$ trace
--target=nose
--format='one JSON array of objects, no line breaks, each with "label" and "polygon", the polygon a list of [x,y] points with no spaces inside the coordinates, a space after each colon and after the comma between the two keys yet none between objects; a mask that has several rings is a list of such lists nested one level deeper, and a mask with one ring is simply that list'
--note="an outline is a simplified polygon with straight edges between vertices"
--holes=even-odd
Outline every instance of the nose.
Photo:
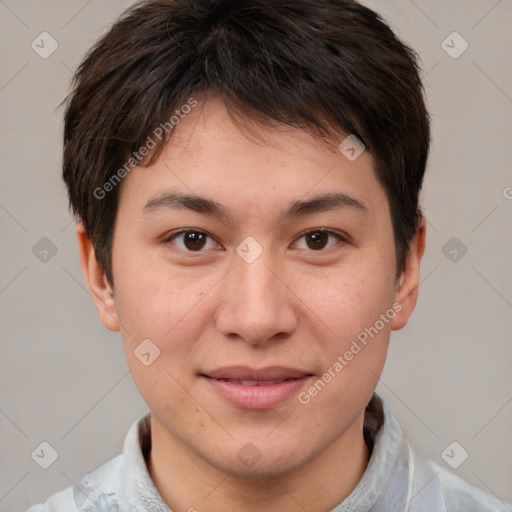
[{"label": "nose", "polygon": [[285,274],[265,250],[255,261],[249,263],[237,255],[234,259],[232,271],[228,273],[223,282],[222,299],[216,312],[216,327],[224,335],[233,339],[241,339],[252,345],[265,345],[287,338],[295,331],[298,321],[299,299],[291,289]]}]

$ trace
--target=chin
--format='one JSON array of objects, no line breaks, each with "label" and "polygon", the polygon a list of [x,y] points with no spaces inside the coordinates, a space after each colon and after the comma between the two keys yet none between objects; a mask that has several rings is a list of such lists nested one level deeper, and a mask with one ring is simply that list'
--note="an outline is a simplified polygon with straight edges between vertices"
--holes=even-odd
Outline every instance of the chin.
[{"label": "chin", "polygon": [[294,461],[282,461],[278,463],[271,461],[265,461],[261,460],[252,467],[248,467],[236,460],[237,461],[232,461],[231,465],[221,468],[224,472],[228,472],[233,475],[239,478],[255,481],[267,481],[274,478],[280,478],[289,475],[302,466]]},{"label": "chin", "polygon": [[[303,443],[297,443],[299,446],[277,446],[267,443],[255,441],[254,443],[249,441],[245,443],[236,442],[234,447],[235,457],[232,457],[232,447],[229,448],[229,453],[224,453],[224,457],[214,460],[210,460],[210,464],[225,473],[229,473],[241,478],[253,480],[267,480],[270,478],[278,478],[289,474],[300,468],[307,463],[309,459],[303,451],[304,447]],[[298,452],[302,449],[302,453]]]}]

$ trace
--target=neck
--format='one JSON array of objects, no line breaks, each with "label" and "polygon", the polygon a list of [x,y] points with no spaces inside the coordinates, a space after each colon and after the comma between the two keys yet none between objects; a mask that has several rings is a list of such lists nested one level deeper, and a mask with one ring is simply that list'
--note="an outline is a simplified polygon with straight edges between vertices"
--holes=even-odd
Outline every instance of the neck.
[{"label": "neck", "polygon": [[254,512],[264,510],[270,512],[295,512],[299,510],[329,511],[336,507],[350,494],[362,477],[371,457],[363,435],[363,414],[347,431],[318,456],[291,473],[277,477],[261,478],[245,478],[226,473],[213,466],[183,445],[152,417],[151,425],[152,447],[147,463],[150,475],[163,500],[172,510],[181,511],[207,510],[211,512]]}]

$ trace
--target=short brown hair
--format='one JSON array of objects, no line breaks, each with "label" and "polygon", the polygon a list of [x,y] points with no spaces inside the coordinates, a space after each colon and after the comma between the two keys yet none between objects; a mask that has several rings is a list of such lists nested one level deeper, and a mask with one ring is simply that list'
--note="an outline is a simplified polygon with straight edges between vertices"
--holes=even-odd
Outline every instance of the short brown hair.
[{"label": "short brown hair", "polygon": [[[386,193],[389,202],[397,257],[397,276],[403,271],[410,242],[418,229],[421,213],[418,202],[430,146],[430,120],[425,104],[416,53],[401,42],[377,13],[351,0],[148,0],[129,8],[89,52],[77,71],[65,115],[63,173],[73,213],[80,218],[93,242],[97,258],[112,286],[111,252],[119,188],[114,186],[104,198],[98,199],[94,193],[141,147],[156,128],[167,123],[174,111],[195,96],[209,92],[220,95],[228,107],[250,118],[265,118],[329,137],[336,131],[357,136],[374,158],[376,176]],[[154,156],[159,154],[168,137],[164,137],[157,145]]]}]

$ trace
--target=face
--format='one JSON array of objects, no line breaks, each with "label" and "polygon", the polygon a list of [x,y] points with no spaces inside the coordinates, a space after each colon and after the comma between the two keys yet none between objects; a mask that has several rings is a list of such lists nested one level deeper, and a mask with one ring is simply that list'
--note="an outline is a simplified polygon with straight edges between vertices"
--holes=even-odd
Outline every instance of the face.
[{"label": "face", "polygon": [[232,122],[222,102],[211,99],[203,107],[181,120],[159,161],[147,168],[136,168],[123,180],[114,233],[112,260],[114,292],[94,281],[94,259],[86,255],[86,245],[82,245],[82,263],[105,327],[122,332],[126,356],[136,384],[151,411],[153,435],[162,443],[222,472],[251,476],[289,474],[321,456],[331,447],[360,435],[364,410],[373,393],[384,364],[391,330],[403,327],[414,306],[417,279],[414,253],[403,277],[396,283],[393,235],[388,200],[372,169],[373,161],[367,150],[352,162],[337,149],[297,129],[286,127],[256,127],[258,138],[250,137]]}]

